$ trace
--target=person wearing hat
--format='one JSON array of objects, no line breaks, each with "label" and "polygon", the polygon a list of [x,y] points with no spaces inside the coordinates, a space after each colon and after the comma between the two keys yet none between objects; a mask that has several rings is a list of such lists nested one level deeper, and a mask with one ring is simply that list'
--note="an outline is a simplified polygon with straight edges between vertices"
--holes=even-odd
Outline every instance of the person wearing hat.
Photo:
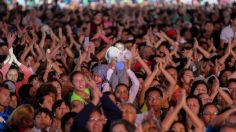
[{"label": "person wearing hat", "polygon": [[94,67],[92,71],[93,71],[93,78],[97,84],[98,88],[103,92],[111,91],[111,89],[106,77],[107,75],[108,66],[104,65],[99,65],[95,67]]}]

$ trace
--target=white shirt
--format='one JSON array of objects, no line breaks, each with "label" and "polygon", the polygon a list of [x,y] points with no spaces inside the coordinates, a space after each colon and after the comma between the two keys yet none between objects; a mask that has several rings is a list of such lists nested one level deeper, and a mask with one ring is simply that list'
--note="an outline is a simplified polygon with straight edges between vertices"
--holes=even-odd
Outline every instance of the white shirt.
[{"label": "white shirt", "polygon": [[224,27],[221,32],[220,39],[224,41],[226,43],[228,43],[230,39],[231,40],[233,38],[235,38],[235,33],[232,28],[231,25],[227,25],[229,26]]}]

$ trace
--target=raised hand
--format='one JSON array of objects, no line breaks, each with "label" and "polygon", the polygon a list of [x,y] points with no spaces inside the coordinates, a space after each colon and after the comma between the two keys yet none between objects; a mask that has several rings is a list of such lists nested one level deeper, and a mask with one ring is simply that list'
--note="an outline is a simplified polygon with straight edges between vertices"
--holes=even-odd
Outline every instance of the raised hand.
[{"label": "raised hand", "polygon": [[16,38],[16,34],[10,34],[10,32],[7,36],[8,47],[11,48],[13,43],[14,42]]},{"label": "raised hand", "polygon": [[199,46],[199,44],[196,38],[194,38],[194,49],[197,49]]},{"label": "raised hand", "polygon": [[181,93],[179,99],[178,97],[177,105],[180,107],[182,107],[186,105],[186,91],[183,89],[181,89]]},{"label": "raised hand", "polygon": [[134,44],[131,49],[131,52],[134,58],[138,58],[139,57],[139,53],[137,47],[137,46],[138,45]]},{"label": "raised hand", "polygon": [[212,93],[218,93],[219,87],[220,87],[220,83],[217,77],[214,76],[214,79],[212,87]]}]

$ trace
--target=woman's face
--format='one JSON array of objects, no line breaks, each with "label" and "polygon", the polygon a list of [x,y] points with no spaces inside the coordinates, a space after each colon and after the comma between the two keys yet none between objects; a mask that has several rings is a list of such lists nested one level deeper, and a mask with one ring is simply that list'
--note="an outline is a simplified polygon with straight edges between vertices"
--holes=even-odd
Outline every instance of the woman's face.
[{"label": "woman's face", "polygon": [[178,77],[178,74],[176,70],[177,69],[170,68],[172,69],[169,69],[167,70],[170,75],[171,73],[172,78],[173,76],[176,81]]},{"label": "woman's face", "polygon": [[40,87],[41,83],[38,78],[35,78],[32,83],[32,84],[36,91],[39,87]]},{"label": "woman's face", "polygon": [[7,80],[10,80],[16,83],[18,78],[18,71],[15,69],[10,69],[7,74]]},{"label": "woman's face", "polygon": [[71,132],[71,127],[73,124],[74,120],[75,119],[71,118],[66,122],[65,126],[65,130],[63,131],[67,132]]},{"label": "woman's face", "polygon": [[36,128],[41,129],[46,129],[51,126],[52,122],[52,121],[49,115],[48,115],[44,113],[39,113],[41,114],[36,115],[35,120],[35,124]]},{"label": "woman's face", "polygon": [[228,79],[228,78],[231,74],[231,71],[225,71],[222,76],[221,81],[221,82],[225,83]]},{"label": "woman's face", "polygon": [[205,26],[205,30],[209,32],[212,32],[214,29],[214,25],[211,23],[207,23]]},{"label": "woman's face", "polygon": [[94,73],[93,76],[93,78],[97,84],[102,83],[102,81],[103,81],[101,76],[97,74]]},{"label": "woman's face", "polygon": [[185,128],[183,124],[181,123],[176,123],[172,126],[171,131],[176,132],[185,132]]},{"label": "woman's face", "polygon": [[195,98],[190,98],[187,100],[187,104],[190,109],[195,113],[198,114],[200,109],[200,105],[197,99]]},{"label": "woman's face", "polygon": [[188,70],[184,72],[183,79],[183,83],[190,85],[191,85],[192,81],[193,83],[194,77],[193,72],[189,70]]},{"label": "woman's face", "polygon": [[55,81],[53,81],[52,84],[56,89],[57,91],[57,95],[61,95],[62,88],[59,82]]},{"label": "woman's face", "polygon": [[102,132],[103,130],[103,128],[106,122],[106,120],[105,116],[101,115],[99,112],[95,111],[90,115],[90,118],[87,124],[87,127],[90,132]]},{"label": "woman's face", "polygon": [[194,95],[205,94],[207,94],[207,88],[205,84],[200,84],[195,88],[194,93]]},{"label": "woman's face", "polygon": [[213,63],[209,62],[208,61],[205,67],[204,66],[204,71],[205,73],[209,73],[210,72],[212,67],[214,67]]},{"label": "woman's face", "polygon": [[129,98],[129,94],[127,88],[124,86],[120,86],[116,88],[118,89],[115,91],[115,95],[117,99],[118,98],[121,102],[125,102],[128,101]]},{"label": "woman's face", "polygon": [[66,102],[63,102],[60,107],[59,106],[56,110],[56,118],[61,119],[65,114],[69,112],[69,107],[64,103]]},{"label": "woman's face", "polygon": [[49,95],[44,96],[43,99],[43,103],[41,105],[42,108],[46,108],[51,111],[52,111],[52,107],[54,103],[55,99],[52,95],[49,94]]},{"label": "woman's face", "polygon": [[17,97],[14,95],[15,96],[11,96],[9,105],[13,108],[16,108],[17,106]]},{"label": "woman's face", "polygon": [[96,14],[94,18],[94,22],[97,24],[101,24],[102,20],[102,15],[103,14],[99,13],[97,14]]},{"label": "woman's face", "polygon": [[200,95],[199,96],[199,97],[202,103],[202,105],[204,105],[208,103],[211,103],[212,101],[212,100],[208,94],[202,94]]},{"label": "woman's face", "polygon": [[86,84],[84,76],[81,74],[76,74],[73,78],[72,82],[75,88],[75,90],[80,91],[84,91],[84,90],[86,86]]},{"label": "woman's face", "polygon": [[26,59],[26,65],[28,66],[32,66],[30,67],[34,66],[35,62],[34,58],[32,56],[28,56]]}]

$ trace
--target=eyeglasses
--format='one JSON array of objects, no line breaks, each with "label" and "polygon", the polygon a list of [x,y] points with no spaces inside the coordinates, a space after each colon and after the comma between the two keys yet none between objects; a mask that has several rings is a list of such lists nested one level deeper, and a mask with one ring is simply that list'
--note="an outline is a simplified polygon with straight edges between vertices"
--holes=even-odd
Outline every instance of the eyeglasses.
[{"label": "eyeglasses", "polygon": [[102,117],[98,118],[90,118],[89,121],[93,122],[98,121],[101,122],[99,121],[103,122],[107,120],[106,118]]},{"label": "eyeglasses", "polygon": [[206,116],[211,115],[217,115],[219,113],[217,112],[205,112],[202,114]]}]

